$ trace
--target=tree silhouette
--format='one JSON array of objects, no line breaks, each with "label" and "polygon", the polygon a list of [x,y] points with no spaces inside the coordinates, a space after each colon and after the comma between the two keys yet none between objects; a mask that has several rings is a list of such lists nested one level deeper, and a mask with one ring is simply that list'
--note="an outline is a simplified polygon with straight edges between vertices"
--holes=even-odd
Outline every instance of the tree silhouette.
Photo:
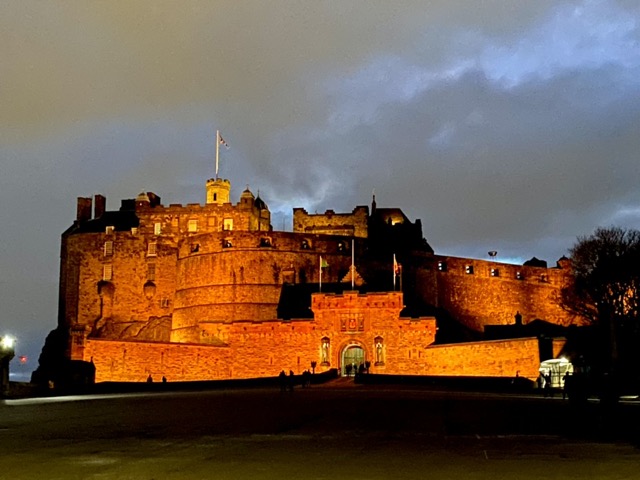
[{"label": "tree silhouette", "polygon": [[597,229],[591,236],[578,238],[577,242],[570,251],[573,281],[564,286],[561,291],[561,305],[569,312],[586,318],[604,334],[605,343],[603,347],[608,361],[606,367],[613,371],[621,369],[629,371],[633,364],[638,363],[637,349],[640,330],[639,320],[640,266],[640,231],[615,227]]}]

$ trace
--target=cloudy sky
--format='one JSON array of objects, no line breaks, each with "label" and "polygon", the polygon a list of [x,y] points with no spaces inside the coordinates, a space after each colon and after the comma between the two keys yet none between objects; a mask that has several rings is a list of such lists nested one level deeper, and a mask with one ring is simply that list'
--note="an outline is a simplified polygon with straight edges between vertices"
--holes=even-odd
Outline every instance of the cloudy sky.
[{"label": "cloudy sky", "polygon": [[400,207],[413,219],[421,218],[425,235],[437,253],[482,258],[493,249],[503,261],[518,262],[537,256],[553,264],[582,235],[609,224],[640,229],[640,4],[637,0],[515,1],[262,1],[5,1],[0,22],[0,332],[19,337],[17,353],[30,356],[26,366],[13,363],[16,374],[33,370],[46,333],[55,326],[60,234],[74,221],[76,196],[107,195],[107,209],[117,209],[121,198],[132,198],[142,189],[158,193],[165,203],[204,203],[204,181],[214,175],[215,129],[219,129],[232,148],[222,153],[221,175],[232,180],[234,200],[247,185],[270,205],[275,229],[291,228],[291,209],[350,211],[356,204],[369,204],[374,188],[379,206]]}]

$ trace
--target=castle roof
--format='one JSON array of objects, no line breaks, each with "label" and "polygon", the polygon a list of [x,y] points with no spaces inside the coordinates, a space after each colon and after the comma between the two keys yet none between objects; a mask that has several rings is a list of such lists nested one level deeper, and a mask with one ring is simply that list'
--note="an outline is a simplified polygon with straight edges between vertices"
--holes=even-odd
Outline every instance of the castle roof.
[{"label": "castle roof", "polygon": [[255,199],[254,204],[255,207],[260,210],[264,210],[268,209],[268,208],[265,202],[261,199],[259,195],[257,195],[259,196]]},{"label": "castle roof", "polygon": [[106,227],[114,227],[114,231],[127,231],[139,227],[139,219],[134,210],[121,210],[117,211],[106,211],[98,218],[75,223],[64,233],[96,233],[105,232]]}]

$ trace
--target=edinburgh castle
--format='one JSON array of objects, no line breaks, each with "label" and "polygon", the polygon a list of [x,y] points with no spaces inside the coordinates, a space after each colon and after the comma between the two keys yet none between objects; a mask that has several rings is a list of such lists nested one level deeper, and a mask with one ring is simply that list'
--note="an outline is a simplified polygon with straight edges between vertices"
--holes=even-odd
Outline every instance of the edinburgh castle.
[{"label": "edinburgh castle", "polygon": [[119,210],[106,210],[106,197],[78,198],[76,221],[62,234],[58,329],[68,332],[67,359],[93,362],[97,381],[143,381],[150,376],[177,381],[276,376],[282,370],[322,372],[334,368],[341,372],[365,363],[372,373],[386,374],[538,377],[539,361],[559,355],[564,340],[550,337],[546,348],[528,326],[541,322],[555,327],[581,322],[561,309],[556,297],[569,274],[566,258],[551,267],[535,259],[520,265],[437,255],[424,237],[420,220],[413,222],[398,208],[379,208],[374,195],[371,206],[357,206],[349,213],[310,214],[302,208],[294,208],[292,231],[274,231],[267,203],[247,188],[233,204],[230,181],[218,178],[206,181],[206,204],[163,205],[159,196],[148,191],[122,201]]}]

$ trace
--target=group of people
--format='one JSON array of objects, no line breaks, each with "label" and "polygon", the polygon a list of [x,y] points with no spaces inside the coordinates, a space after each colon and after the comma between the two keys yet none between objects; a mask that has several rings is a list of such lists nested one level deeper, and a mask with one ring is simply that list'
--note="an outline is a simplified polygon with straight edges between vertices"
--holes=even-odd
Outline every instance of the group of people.
[{"label": "group of people", "polygon": [[[538,379],[538,386],[543,392],[545,398],[547,397],[552,398],[554,393],[553,384],[552,374],[550,372],[546,373],[541,372],[540,376]],[[572,380],[571,372],[567,371],[562,377],[562,396],[565,400],[571,388],[571,384]]]},{"label": "group of people", "polygon": [[[296,377],[292,369],[289,371],[289,375],[286,374],[285,370],[282,370],[279,375],[279,383],[281,392],[292,391],[297,381]],[[301,375],[300,385],[304,388],[310,387],[311,383],[311,379],[312,373],[305,369]]]}]

